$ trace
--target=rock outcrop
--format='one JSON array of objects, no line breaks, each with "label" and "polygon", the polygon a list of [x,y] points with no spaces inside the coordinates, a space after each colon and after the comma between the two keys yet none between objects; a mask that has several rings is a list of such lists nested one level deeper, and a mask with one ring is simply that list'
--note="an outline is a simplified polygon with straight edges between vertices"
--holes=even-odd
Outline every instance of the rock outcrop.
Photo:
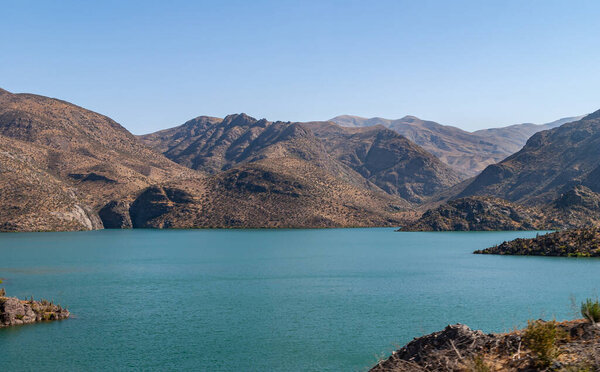
[{"label": "rock outcrop", "polygon": [[535,341],[528,340],[526,329],[518,330],[509,333],[489,334],[473,330],[463,324],[449,325],[444,330],[416,338],[401,349],[394,352],[388,359],[381,361],[375,366],[371,368],[370,372],[419,372],[442,371],[448,372],[479,371],[506,371],[510,372],[525,371],[597,371],[600,367],[600,327],[582,319],[558,323],[539,320],[533,324],[549,325],[551,329],[556,329],[555,339],[544,345],[555,349],[554,360],[545,360],[546,365],[540,365],[540,356],[529,347],[538,347]]},{"label": "rock outcrop", "polygon": [[496,246],[481,250],[478,250],[473,253],[480,254],[517,255],[548,256],[585,257],[600,257],[600,230],[596,228],[589,229],[572,229],[546,234],[529,239],[525,239],[521,238],[506,242]]},{"label": "rock outcrop", "polygon": [[594,192],[585,186],[577,185],[562,194],[555,200],[545,205],[529,206],[511,202],[498,198],[479,196],[461,198],[449,201],[427,211],[418,219],[402,227],[401,231],[479,231],[502,230],[552,230],[591,227],[600,227],[600,194]]},{"label": "rock outcrop", "polygon": [[17,298],[0,296],[0,328],[44,321],[67,319],[70,315],[68,310],[45,300],[38,301],[30,300],[21,300]]},{"label": "rock outcrop", "polygon": [[420,219],[415,222],[402,227],[400,231],[490,231],[513,230],[535,230],[544,228],[543,214],[539,210],[518,205],[498,198],[488,197],[472,197],[453,200],[425,212]]}]

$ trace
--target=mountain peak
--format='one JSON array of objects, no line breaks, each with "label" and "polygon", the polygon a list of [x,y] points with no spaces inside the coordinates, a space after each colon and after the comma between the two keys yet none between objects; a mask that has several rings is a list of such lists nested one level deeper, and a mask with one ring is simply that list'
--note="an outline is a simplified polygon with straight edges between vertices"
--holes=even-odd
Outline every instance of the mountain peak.
[{"label": "mountain peak", "polygon": [[244,113],[240,113],[238,114],[231,114],[226,116],[223,121],[224,124],[230,126],[228,125],[236,126],[252,124],[258,121],[254,118]]},{"label": "mountain peak", "polygon": [[418,121],[422,121],[421,119],[415,116],[410,115],[406,115],[400,119],[400,121],[411,122]]}]

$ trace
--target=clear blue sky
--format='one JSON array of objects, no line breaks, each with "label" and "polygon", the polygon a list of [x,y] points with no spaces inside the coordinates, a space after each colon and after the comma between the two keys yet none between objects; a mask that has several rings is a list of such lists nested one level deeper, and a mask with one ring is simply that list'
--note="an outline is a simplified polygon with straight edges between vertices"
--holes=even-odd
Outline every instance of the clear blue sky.
[{"label": "clear blue sky", "polygon": [[470,130],[523,122],[543,122],[600,109],[600,1],[503,0],[499,1],[326,1],[251,1],[7,1],[0,1],[0,87],[15,92],[31,92],[64,99],[112,117],[137,135],[176,125],[198,115],[222,116],[242,111],[259,118],[296,121],[324,120],[340,114],[397,118],[409,114]]}]

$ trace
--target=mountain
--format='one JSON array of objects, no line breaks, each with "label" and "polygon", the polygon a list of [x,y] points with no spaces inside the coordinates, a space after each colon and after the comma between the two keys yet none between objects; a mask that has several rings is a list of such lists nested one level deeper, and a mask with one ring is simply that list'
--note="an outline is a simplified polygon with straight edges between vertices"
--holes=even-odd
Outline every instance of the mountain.
[{"label": "mountain", "polygon": [[458,196],[493,195],[510,201],[533,205],[542,205],[550,202],[580,183],[595,192],[600,191],[600,125],[600,110],[575,122],[568,123],[553,129],[537,133],[529,139],[523,149],[499,163],[489,166],[460,192]]},{"label": "mountain", "polygon": [[569,117],[560,119],[546,124],[537,124],[529,123],[517,124],[504,127],[485,129],[472,132],[472,134],[488,138],[498,143],[503,143],[505,148],[512,153],[519,151],[526,143],[527,139],[536,133],[558,127],[564,124],[580,120],[586,115],[581,116]]},{"label": "mountain", "polygon": [[[446,230],[461,229],[478,230],[501,224],[514,226],[518,229],[533,227],[537,229],[556,229],[592,226],[600,226],[600,110],[577,121],[568,123],[556,128],[536,133],[527,142],[523,149],[499,163],[489,166],[478,176],[449,189],[432,199],[448,201],[425,212],[419,220],[406,226],[406,230]],[[529,210],[526,214],[535,218],[522,218],[514,209]],[[485,199],[485,208],[481,207],[481,198]]]},{"label": "mountain", "polygon": [[583,185],[577,185],[562,194],[556,199],[549,203],[532,206],[527,206],[488,196],[476,196],[454,199],[428,210],[416,221],[410,221],[400,229],[404,231],[488,231],[511,230],[551,230],[600,226],[600,195]]},{"label": "mountain", "polygon": [[257,120],[244,114],[228,116],[221,121],[206,117],[201,117],[191,120],[180,126],[139,137],[143,142],[180,164],[211,174],[216,174],[236,166],[262,160],[266,163],[286,158],[295,158],[311,163],[353,186],[396,195],[412,202],[420,202],[433,194],[458,182],[460,176],[433,156],[405,138],[392,131],[381,126],[361,129],[344,128],[330,122],[292,123],[288,122],[270,122],[264,119]]},{"label": "mountain", "polygon": [[478,196],[480,197],[461,198],[449,201],[437,207],[428,210],[416,221],[402,227],[400,231],[495,231],[518,230],[537,230],[546,228],[543,222],[543,213],[535,208],[521,206],[498,198]]},{"label": "mountain", "polygon": [[355,116],[343,115],[329,120],[341,126],[352,127],[364,127],[378,125],[382,125],[397,132],[425,149],[466,177],[474,176],[487,166],[500,161],[522,148],[527,138],[539,131],[552,128],[582,117],[564,118],[551,123],[539,125],[533,124],[519,124],[506,127],[482,130],[471,133],[456,127],[439,124],[435,122],[422,120],[413,116],[408,116],[395,120],[379,118],[363,118]]},{"label": "mountain", "polygon": [[311,122],[302,125],[310,129],[323,143],[328,152],[333,158],[351,168],[386,192],[391,194],[398,195],[407,200],[418,203],[435,194],[459,182],[461,176],[422,148],[395,132],[380,126],[360,128],[345,128],[330,122]]},{"label": "mountain", "polygon": [[[194,155],[171,148],[173,156],[187,165],[198,164],[198,171],[181,165],[148,147],[112,119],[61,100],[30,94],[15,94],[0,89],[0,231],[81,230],[109,228],[293,227],[393,226],[401,223],[412,205],[398,196],[388,194],[347,166],[331,158],[323,145],[310,130],[300,125],[261,122],[242,115],[223,120],[222,133],[211,132],[212,139],[205,139],[207,148]],[[186,140],[196,141],[194,129],[201,128],[200,122],[189,133],[182,132],[180,137],[161,133],[183,148]],[[204,118],[206,129],[200,131],[204,134],[211,129],[216,119]],[[155,145],[162,142],[160,136],[154,136]]]},{"label": "mountain", "polygon": [[238,227],[243,228],[294,228],[395,226],[405,222],[406,211],[411,207],[406,201],[380,191],[372,191],[349,184],[311,163],[297,158],[289,157],[275,161],[261,160],[240,165],[207,178],[205,183],[191,182],[147,188],[124,207],[114,204],[115,212],[109,211],[114,216],[119,216],[119,210],[128,211],[133,227],[175,228],[195,228],[199,227],[222,228]]},{"label": "mountain", "polygon": [[155,183],[180,178],[200,178],[194,172],[171,161],[140,143],[137,138],[111,119],[104,116],[60,100],[31,94],[14,94],[0,89],[0,153],[3,176],[0,181],[3,192],[1,196],[0,230],[70,230],[102,228],[102,223],[96,212],[111,199],[123,197]]}]

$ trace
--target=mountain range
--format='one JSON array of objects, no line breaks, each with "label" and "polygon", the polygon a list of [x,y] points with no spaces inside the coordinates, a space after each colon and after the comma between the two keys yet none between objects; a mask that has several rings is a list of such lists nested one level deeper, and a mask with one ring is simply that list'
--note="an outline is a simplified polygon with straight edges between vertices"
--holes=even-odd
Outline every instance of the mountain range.
[{"label": "mountain range", "polygon": [[[309,124],[274,122],[253,119],[243,114],[230,115],[224,119],[200,118],[173,129],[139,139],[110,118],[60,100],[29,94],[15,94],[2,90],[0,94],[0,195],[0,230],[12,231],[65,230],[140,227],[313,227],[398,225],[414,205],[399,194],[405,193],[417,201],[451,184],[456,177],[450,169],[432,155],[385,128],[368,129],[370,136],[355,145],[357,159],[341,160],[334,155],[335,149],[316,136]],[[374,169],[369,161],[375,156],[396,156],[400,153],[405,157],[406,164],[389,172],[388,179],[382,180],[383,169]],[[376,182],[397,189],[394,193],[385,192]],[[418,176],[424,171],[435,176],[431,180]],[[425,166],[418,168],[408,166],[411,161]],[[372,181],[362,174],[375,173]],[[409,180],[406,187],[399,183]]]},{"label": "mountain range", "polygon": [[[522,149],[499,163],[488,166],[479,175],[452,188],[445,192],[448,202],[429,210],[416,222],[408,225],[407,230],[452,230],[461,225],[460,229],[489,229],[498,224],[511,225],[521,228],[553,229],[571,227],[592,226],[600,224],[600,110],[573,122],[567,123],[559,127],[534,134]],[[537,212],[528,215],[536,215],[534,223],[524,224],[525,219],[512,212],[515,208],[515,204],[536,208]],[[486,199],[484,209],[479,198],[493,196],[497,199]]]},{"label": "mountain range", "polygon": [[469,132],[453,126],[444,125],[431,121],[422,120],[413,116],[406,116],[400,119],[393,120],[376,117],[370,119],[349,115],[342,115],[329,120],[345,127],[367,127],[377,125],[382,125],[399,133],[431,153],[458,172],[465,178],[475,176],[487,166],[498,162],[521,149],[525,144],[527,139],[537,132],[557,127],[563,124],[581,119],[582,116],[565,118],[544,124],[533,124],[529,123],[512,125],[505,127],[480,130],[473,132]]},{"label": "mountain range", "polygon": [[[600,218],[594,211],[600,209],[600,111],[577,120],[562,119],[565,125],[535,133],[520,150],[504,159],[509,149],[516,148],[527,133],[558,125],[561,121],[539,126],[526,124],[471,133],[411,117],[382,123],[372,119],[341,117],[321,122],[284,122],[253,118],[245,114],[234,114],[221,118],[200,116],[175,127],[136,137],[110,118],[64,101],[32,94],[16,94],[0,90],[0,231],[80,230],[106,228],[303,227],[396,226],[413,224],[426,207],[449,201],[454,204],[439,207],[413,226],[457,226],[455,219],[462,218],[461,227],[477,228],[482,226],[461,209],[468,208],[490,211],[486,226],[538,226],[534,222],[522,223],[519,219],[547,215],[563,224],[577,224],[581,219],[593,224]],[[477,163],[493,162],[472,179],[458,165]],[[451,157],[452,152],[462,152],[461,156]],[[442,155],[435,155],[439,149],[445,149]],[[451,201],[462,197],[460,204]]]}]

